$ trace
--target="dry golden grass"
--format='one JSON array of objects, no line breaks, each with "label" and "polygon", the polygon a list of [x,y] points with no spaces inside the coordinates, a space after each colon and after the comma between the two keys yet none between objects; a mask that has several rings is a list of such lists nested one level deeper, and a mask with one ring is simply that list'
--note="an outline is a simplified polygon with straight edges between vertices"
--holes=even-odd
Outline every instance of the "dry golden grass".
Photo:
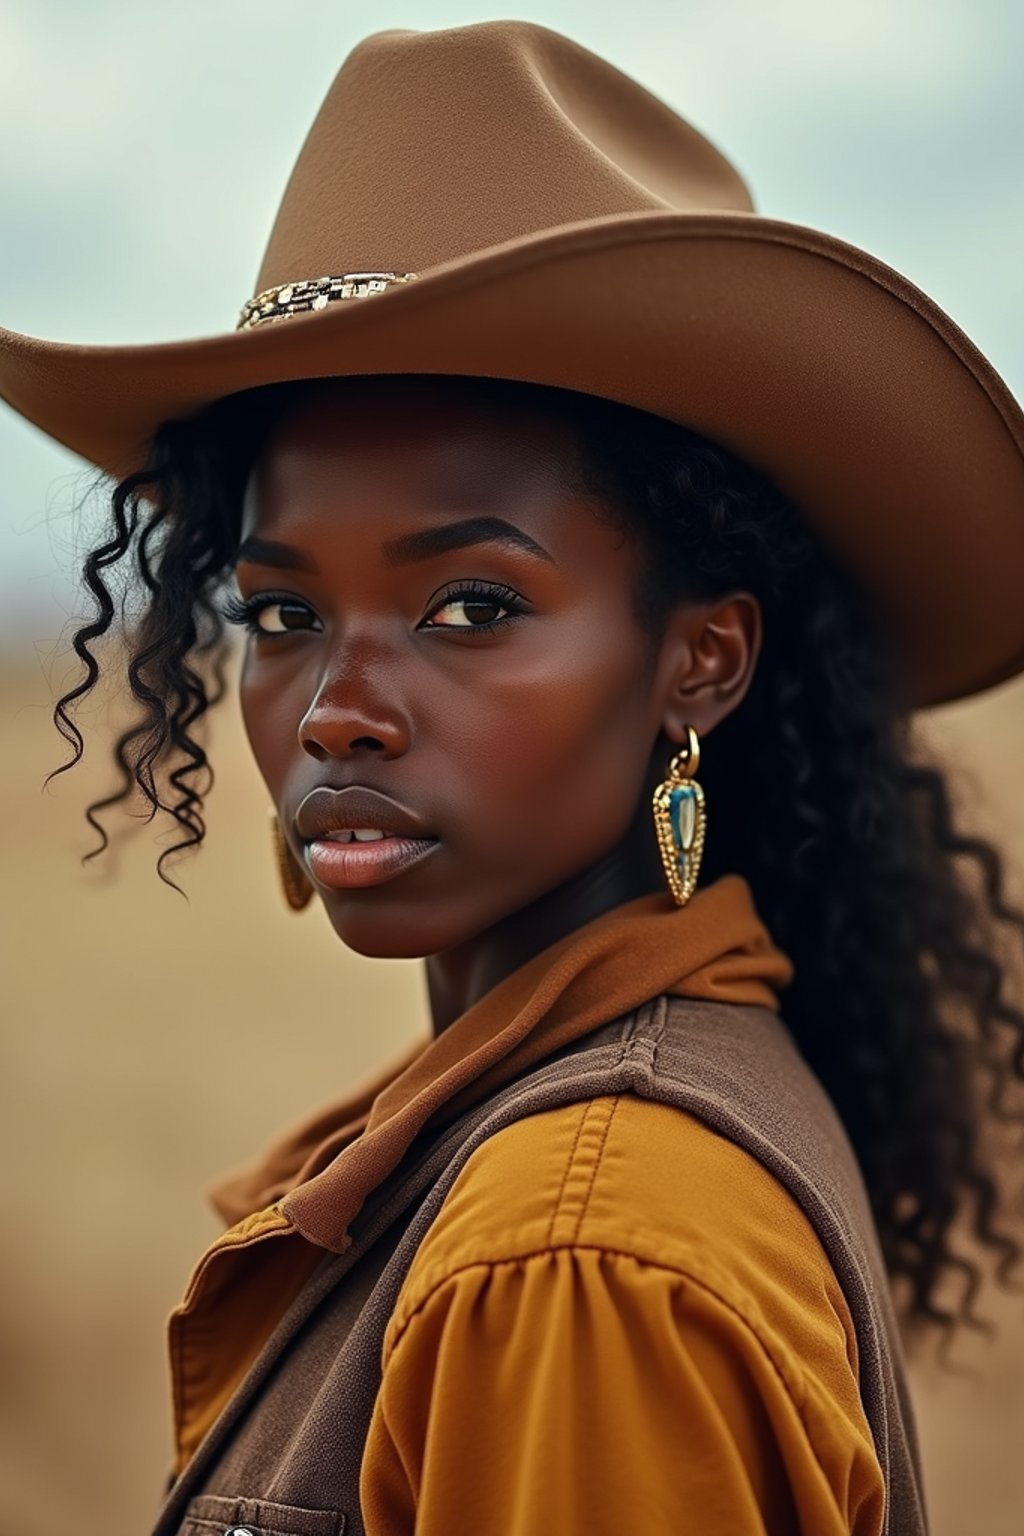
[{"label": "dry golden grass", "polygon": [[[92,715],[86,760],[41,795],[42,777],[63,755],[49,721],[50,687],[36,662],[6,666],[2,836],[5,1028],[3,1034],[5,1213],[0,1381],[0,1536],[45,1536],[72,1527],[78,1536],[145,1530],[158,1501],[169,1454],[169,1413],[162,1327],[196,1259],[217,1228],[202,1193],[216,1173],[258,1151],[280,1128],[348,1087],[427,1028],[418,964],[366,962],[343,950],[318,910],[290,914],[277,894],[266,827],[266,798],[249,758],[233,708],[225,708],[211,743],[219,778],[209,801],[210,846],[177,869],[189,903],[155,879],[152,827],[119,840],[116,871],[78,865],[93,839],[80,815],[84,804],[110,785],[102,711]],[[1001,1344],[973,1358],[984,1374],[974,1388],[920,1371],[915,1378],[937,1536],[1017,1536],[1021,1525],[1015,1461],[1024,1424],[1024,1303],[1005,1307]],[[1024,688],[1013,687],[979,703],[946,712],[931,724],[938,743],[976,772],[984,806],[980,819],[1024,860]]]}]

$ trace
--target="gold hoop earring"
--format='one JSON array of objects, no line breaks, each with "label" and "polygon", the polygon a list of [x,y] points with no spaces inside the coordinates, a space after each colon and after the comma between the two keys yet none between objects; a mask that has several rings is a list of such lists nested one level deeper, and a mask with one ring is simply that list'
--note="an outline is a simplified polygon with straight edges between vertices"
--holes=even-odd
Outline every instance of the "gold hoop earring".
[{"label": "gold hoop earring", "polygon": [[291,910],[300,911],[306,907],[314,895],[314,886],[296,859],[284,838],[276,812],[270,810],[271,833],[280,883],[286,901]]},{"label": "gold hoop earring", "polygon": [[706,807],[703,788],[695,779],[700,757],[699,740],[693,726],[687,726],[688,745],[671,759],[665,779],[653,793],[653,810],[658,842],[667,881],[676,904],[683,907],[690,898],[696,887],[706,834]]}]

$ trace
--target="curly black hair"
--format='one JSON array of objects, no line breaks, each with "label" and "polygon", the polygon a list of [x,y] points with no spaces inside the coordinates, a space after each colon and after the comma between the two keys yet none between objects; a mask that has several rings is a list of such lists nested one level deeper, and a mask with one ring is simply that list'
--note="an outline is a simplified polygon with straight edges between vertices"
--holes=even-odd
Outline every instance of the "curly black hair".
[{"label": "curly black hair", "polygon": [[[1024,916],[1007,901],[1003,864],[992,844],[958,830],[947,777],[918,753],[889,642],[867,596],[772,482],[726,449],[674,423],[613,402],[527,384],[475,380],[470,387],[527,400],[572,421],[581,445],[585,481],[645,553],[636,594],[637,621],[656,639],[675,603],[747,590],[761,601],[766,640],[745,702],[705,743],[702,777],[712,806],[702,879],[737,870],[746,877],[769,931],[795,964],[783,1014],[798,1046],[834,1102],[861,1163],[906,1342],[937,1327],[944,1351],[960,1326],[992,1332],[974,1304],[987,1271],[1012,1290],[1022,1250],[989,1133],[1024,1120],[1008,1099],[1024,1077],[1024,1014],[1008,995],[1008,975],[1024,952]],[[198,846],[206,832],[202,806],[214,776],[201,740],[202,716],[224,696],[229,643],[219,603],[238,548],[244,487],[267,432],[317,381],[299,381],[236,394],[155,432],[145,466],[113,488],[111,536],[85,558],[83,576],[98,611],[73,637],[86,676],[56,703],[53,720],[75,753],[55,774],[80,760],[84,740],[69,711],[100,678],[94,644],[117,629],[110,571],[124,560],[142,607],[126,629],[126,682],[139,714],[113,747],[121,785],[85,812],[105,848],[109,839],[96,814],[141,791],[152,816],[166,812],[183,836],[158,858],[159,875],[168,856]]]}]

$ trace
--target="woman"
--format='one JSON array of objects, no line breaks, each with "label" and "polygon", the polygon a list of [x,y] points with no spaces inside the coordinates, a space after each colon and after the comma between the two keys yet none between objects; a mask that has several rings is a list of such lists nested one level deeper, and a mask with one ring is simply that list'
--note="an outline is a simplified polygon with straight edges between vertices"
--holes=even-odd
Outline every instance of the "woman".
[{"label": "woman", "polygon": [[128,635],[127,683],[141,713],[116,746],[123,788],[89,815],[139,789],[193,847],[204,838],[202,716],[223,695],[224,618],[248,630],[240,692],[247,733],[274,807],[272,832],[285,899],[298,910],[319,898],[342,942],[365,955],[424,957],[435,1038],[364,1091],[327,1107],[216,1191],[228,1230],[201,1259],[170,1328],[178,1458],[156,1533],[485,1531],[924,1532],[924,1502],[889,1281],[906,1331],[976,1324],[974,1293],[987,1258],[1005,1279],[1020,1253],[980,1142],[1021,1064],[1024,1016],[1004,993],[998,945],[1024,929],[1003,898],[999,855],[955,831],[944,776],[913,755],[909,710],[988,687],[1024,666],[1024,418],[990,367],[929,300],[872,258],[818,233],[760,219],[734,169],[681,119],[601,60],[541,27],[505,22],[433,34],[381,33],[347,59],[299,157],[238,334],[157,348],[71,350],[4,334],[0,388],[16,408],[115,476],[112,534],[84,566],[98,617],[75,636],[87,677],[58,703],[55,720],[81,755],[71,708],[99,676],[92,645],[115,625],[109,568],[131,563],[144,604]]}]

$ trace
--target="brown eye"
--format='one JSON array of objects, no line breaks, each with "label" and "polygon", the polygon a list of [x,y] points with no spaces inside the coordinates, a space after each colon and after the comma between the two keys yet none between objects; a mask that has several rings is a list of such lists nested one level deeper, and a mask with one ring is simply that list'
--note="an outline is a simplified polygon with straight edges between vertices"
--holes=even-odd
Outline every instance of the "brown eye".
[{"label": "brown eye", "polygon": [[427,620],[422,627],[430,628],[488,632],[501,628],[527,614],[530,605],[514,589],[500,584],[472,581],[452,585],[436,599],[436,605],[428,611]]},{"label": "brown eye", "polygon": [[286,598],[274,599],[270,594],[242,600],[230,594],[221,603],[221,615],[228,623],[242,626],[250,635],[271,637],[291,632],[303,632],[312,629],[317,622],[311,610],[299,600]]},{"label": "brown eye", "polygon": [[278,600],[265,603],[254,616],[256,628],[259,632],[273,634],[310,628],[310,612],[305,606],[297,603]]},{"label": "brown eye", "polygon": [[486,598],[461,596],[450,599],[434,612],[431,619],[442,627],[473,627],[496,622],[507,611],[504,605],[495,598]]}]

